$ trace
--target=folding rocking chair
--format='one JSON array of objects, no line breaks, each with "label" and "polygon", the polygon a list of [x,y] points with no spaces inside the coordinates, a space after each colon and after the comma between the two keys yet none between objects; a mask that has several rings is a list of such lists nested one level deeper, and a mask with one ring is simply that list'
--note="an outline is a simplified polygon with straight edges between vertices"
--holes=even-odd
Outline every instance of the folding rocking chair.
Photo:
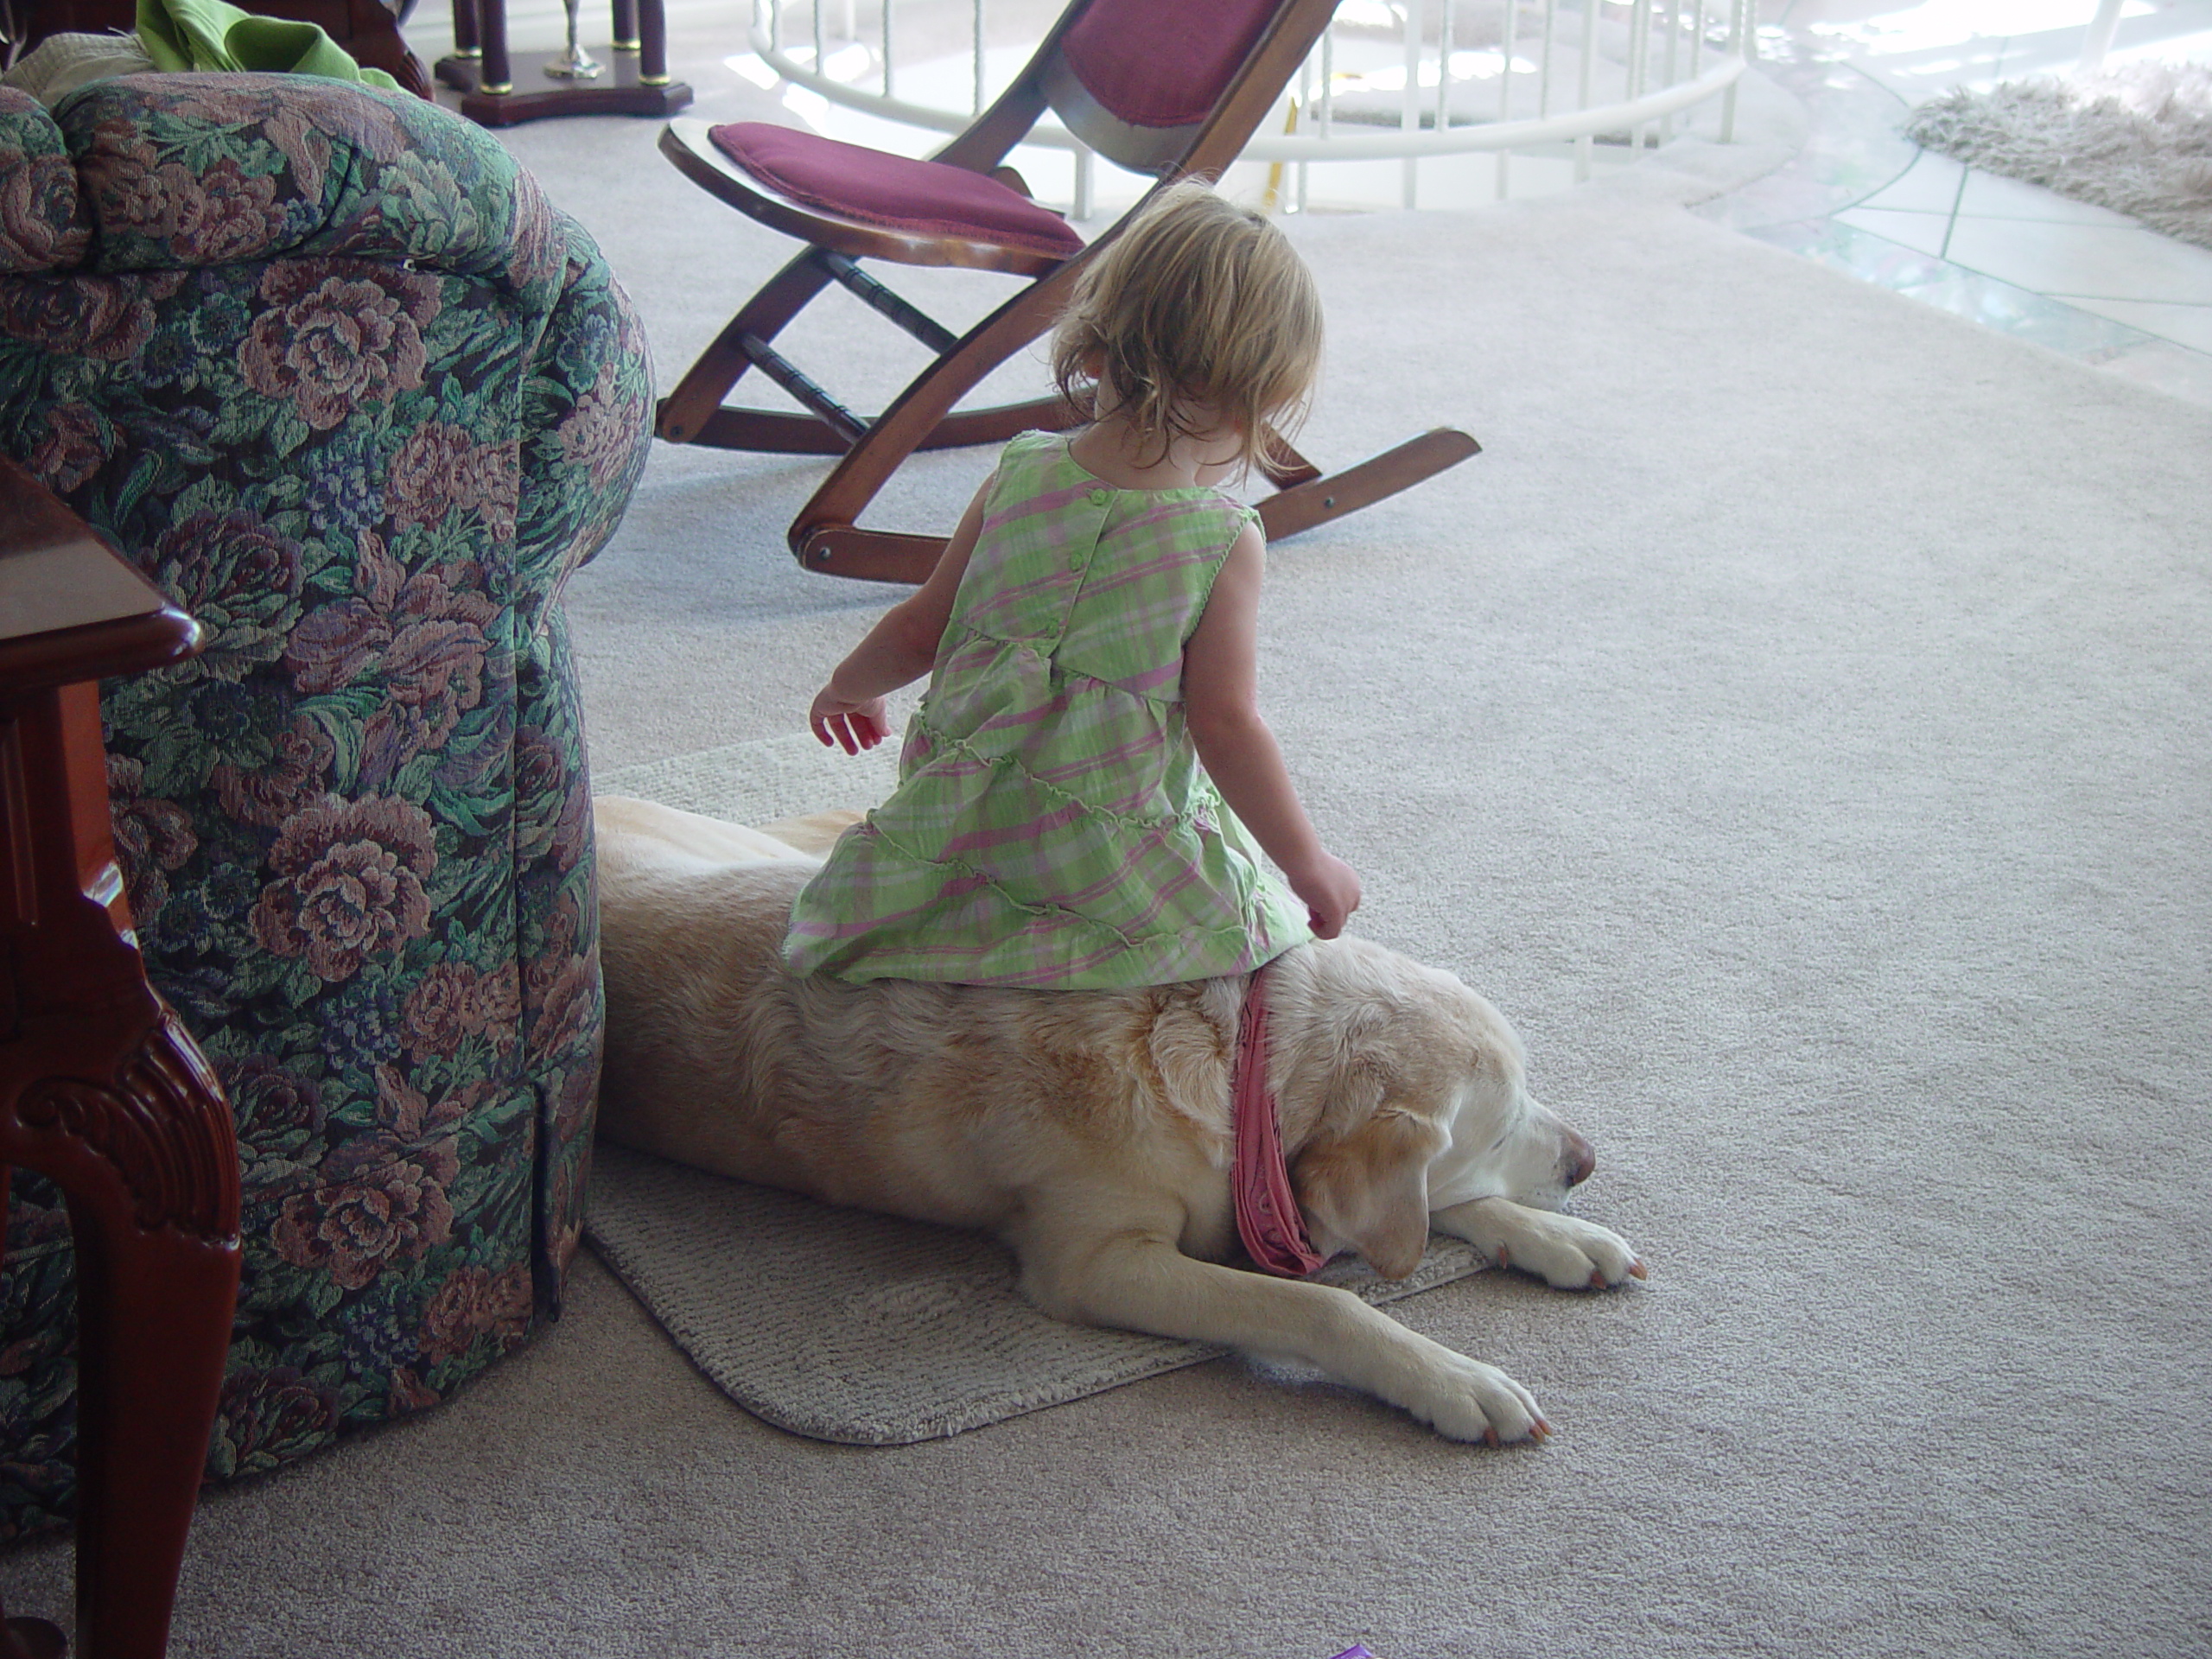
[{"label": "folding rocking chair", "polygon": [[[791,524],[789,543],[803,567],[848,577],[920,583],[943,551],[945,538],[862,529],[856,518],[908,455],[920,449],[1000,442],[1025,429],[1065,429],[1079,418],[1057,397],[956,412],[953,406],[995,368],[1054,325],[1084,264],[1117,235],[1128,215],[1088,245],[1060,216],[1032,201],[1004,158],[1048,108],[1082,141],[1116,165],[1170,182],[1189,175],[1215,179],[1233,161],[1328,23],[1338,0],[1074,0],[1008,90],[931,160],[916,161],[773,125],[675,121],[663,133],[659,147],[685,175],[739,211],[808,245],[739,311],[657,410],[663,440],[741,449],[843,456]],[[777,334],[833,280],[937,353],[935,359],[874,419],[855,415],[772,347]],[[1268,537],[1276,540],[1387,497],[1478,452],[1466,434],[1440,427],[1346,471],[1326,477],[1277,438],[1262,467],[1277,492],[1257,504]],[[986,270],[1032,277],[1031,284],[957,338],[858,268],[861,259]],[[784,388],[807,413],[724,405],[728,391],[753,366]]]}]

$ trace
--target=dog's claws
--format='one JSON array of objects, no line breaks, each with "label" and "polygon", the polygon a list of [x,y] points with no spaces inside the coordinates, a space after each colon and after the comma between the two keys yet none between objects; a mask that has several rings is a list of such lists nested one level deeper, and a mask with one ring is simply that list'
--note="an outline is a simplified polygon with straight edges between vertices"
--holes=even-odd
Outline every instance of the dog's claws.
[{"label": "dog's claws", "polygon": [[1603,1268],[1593,1269],[1589,1283],[1591,1287],[1596,1289],[1607,1288],[1608,1281]]},{"label": "dog's claws", "polygon": [[1496,1264],[1501,1270],[1510,1267],[1510,1253],[1506,1246],[1501,1244],[1497,1247],[1496,1255]]},{"label": "dog's claws", "polygon": [[1493,1427],[1485,1429],[1484,1438],[1484,1444],[1492,1448],[1497,1447],[1501,1443],[1497,1429]]},{"label": "dog's claws", "polygon": [[1629,1270],[1630,1276],[1639,1281],[1643,1281],[1648,1278],[1648,1265],[1643,1258],[1637,1257],[1632,1261]]}]

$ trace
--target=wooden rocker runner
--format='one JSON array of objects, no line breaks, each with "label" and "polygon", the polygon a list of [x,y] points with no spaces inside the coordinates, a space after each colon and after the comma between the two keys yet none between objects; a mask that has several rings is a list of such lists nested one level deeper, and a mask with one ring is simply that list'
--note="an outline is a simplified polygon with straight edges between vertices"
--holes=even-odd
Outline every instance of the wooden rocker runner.
[{"label": "wooden rocker runner", "polygon": [[[790,526],[789,545],[806,569],[857,578],[919,583],[944,550],[944,537],[865,530],[856,518],[906,458],[916,450],[1001,442],[1025,429],[1065,429],[1078,419],[1057,397],[956,412],[954,405],[995,367],[1052,327],[1085,262],[1110,242],[1144,202],[1087,245],[1062,217],[1033,202],[1004,159],[1046,110],[1108,161],[1167,182],[1189,175],[1215,179],[1234,160],[1329,22],[1337,0],[1076,0],[1007,92],[932,159],[917,161],[766,124],[671,123],[660,146],[681,172],[739,211],[808,245],[740,310],[657,410],[661,439],[732,448],[843,456]],[[777,334],[833,280],[937,353],[936,359],[874,419],[855,415],[773,348]],[[1440,428],[1342,473],[1326,476],[1278,440],[1262,469],[1278,493],[1257,503],[1268,538],[1276,540],[1387,497],[1478,451],[1465,433]],[[861,259],[986,270],[1033,277],[1032,283],[961,337],[953,334],[860,269]],[[722,400],[742,375],[756,366],[808,412],[728,406]]]}]

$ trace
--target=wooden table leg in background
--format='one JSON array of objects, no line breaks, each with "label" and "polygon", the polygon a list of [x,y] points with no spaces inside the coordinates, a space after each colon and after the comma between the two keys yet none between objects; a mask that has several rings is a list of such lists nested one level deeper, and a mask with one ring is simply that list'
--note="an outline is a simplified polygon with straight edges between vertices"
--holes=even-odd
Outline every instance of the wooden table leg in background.
[{"label": "wooden table leg in background", "polygon": [[478,43],[480,48],[477,90],[480,94],[504,94],[512,91],[512,73],[507,41],[504,0],[476,0]]},{"label": "wooden table leg in background", "polygon": [[603,78],[589,81],[548,77],[546,68],[563,58],[559,51],[513,53],[509,48],[504,0],[454,0],[455,52],[434,66],[437,82],[461,93],[461,113],[483,125],[498,127],[542,118],[576,115],[622,114],[665,118],[688,106],[695,96],[689,85],[673,80],[668,68],[666,28],[663,0],[611,0],[613,41]]},{"label": "wooden table leg in background", "polygon": [[456,58],[474,60],[480,57],[481,51],[475,0],[452,0],[452,23]]},{"label": "wooden table leg in background", "polygon": [[198,629],[19,469],[0,460],[0,1162],[46,1173],[67,1198],[76,1256],[79,1313],[77,1592],[80,1659],[160,1659],[224,1374],[239,1271],[239,1167],[231,1111],[203,1054],[147,980],[112,844],[96,677],[171,664],[198,650]]},{"label": "wooden table leg in background", "polygon": [[[668,67],[666,29],[663,0],[629,0],[636,15],[636,37],[639,43],[638,73],[640,86],[665,90],[671,86]],[[690,97],[687,89],[682,102],[688,105]]]}]

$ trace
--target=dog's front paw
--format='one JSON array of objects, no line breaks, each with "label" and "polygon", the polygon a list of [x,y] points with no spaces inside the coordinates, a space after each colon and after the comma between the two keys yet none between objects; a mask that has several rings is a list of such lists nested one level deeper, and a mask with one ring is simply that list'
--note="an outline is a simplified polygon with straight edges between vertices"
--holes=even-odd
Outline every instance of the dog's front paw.
[{"label": "dog's front paw", "polygon": [[1494,1367],[1446,1351],[1428,1385],[1416,1398],[1406,1402],[1408,1410],[1450,1440],[1482,1442],[1495,1446],[1527,1440],[1542,1441],[1551,1429],[1529,1392],[1505,1373]]},{"label": "dog's front paw", "polygon": [[1471,1243],[1494,1263],[1533,1274],[1557,1289],[1605,1288],[1647,1276],[1645,1263],[1624,1238],[1606,1228],[1561,1212],[1533,1209],[1502,1198],[1473,1200],[1431,1213],[1432,1225]]},{"label": "dog's front paw", "polygon": [[1618,1286],[1630,1278],[1643,1279],[1648,1274],[1645,1264],[1624,1239],[1607,1228],[1564,1214],[1537,1212],[1529,1217],[1533,1224],[1516,1230],[1512,1237],[1498,1239],[1494,1250],[1498,1265],[1531,1273],[1557,1289],[1605,1288]]}]

